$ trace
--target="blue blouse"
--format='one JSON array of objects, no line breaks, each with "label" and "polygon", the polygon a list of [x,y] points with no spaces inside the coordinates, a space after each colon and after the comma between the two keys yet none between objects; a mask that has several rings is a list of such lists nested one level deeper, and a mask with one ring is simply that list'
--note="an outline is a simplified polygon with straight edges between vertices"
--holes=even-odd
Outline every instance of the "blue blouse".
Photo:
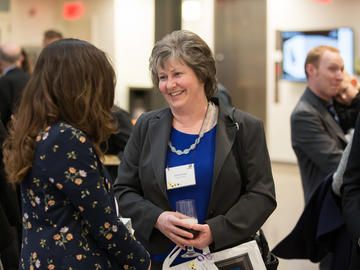
[{"label": "blue blouse", "polygon": [[[176,201],[187,199],[194,199],[199,224],[203,224],[206,218],[206,215],[210,198],[212,184],[214,161],[216,133],[216,126],[207,132],[206,132],[195,149],[184,155],[178,155],[172,152],[169,147],[167,152],[166,167],[174,167],[194,163],[195,165],[195,173],[196,185],[167,190],[167,195],[170,203],[174,211],[176,211]],[[183,150],[190,147],[190,145],[194,143],[198,135],[188,134],[179,131],[172,127],[170,138],[172,145],[179,150]],[[159,255],[153,255],[152,258],[159,261],[163,261],[169,253],[174,247],[174,244],[167,254]],[[175,264],[185,260],[179,260],[180,255],[184,253],[182,251],[175,262]]]},{"label": "blue blouse", "polygon": [[[195,173],[196,185],[180,188],[167,190],[168,199],[173,208],[174,212],[176,209],[176,201],[186,199],[194,199],[195,201],[197,215],[199,224],[204,223],[210,198],[212,182],[215,150],[216,129],[214,126],[210,131],[206,132],[195,149],[184,155],[178,155],[172,152],[169,147],[167,152],[166,167],[174,167],[194,163],[195,165]],[[183,133],[172,127],[170,138],[172,145],[179,150],[184,150],[194,143],[198,135],[196,135]]]}]

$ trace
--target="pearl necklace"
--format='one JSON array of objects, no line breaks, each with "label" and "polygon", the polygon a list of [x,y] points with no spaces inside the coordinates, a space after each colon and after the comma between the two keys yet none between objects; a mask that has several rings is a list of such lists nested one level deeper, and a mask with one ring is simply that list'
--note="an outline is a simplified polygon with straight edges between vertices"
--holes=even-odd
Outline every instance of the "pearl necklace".
[{"label": "pearl necklace", "polygon": [[183,150],[178,150],[172,145],[171,141],[168,142],[168,146],[169,146],[171,151],[176,154],[178,155],[182,155],[187,154],[191,151],[194,150],[199,143],[202,137],[204,136],[205,130],[208,125],[212,111],[214,111],[214,115],[212,119],[211,126],[211,128],[214,124],[216,120],[217,113],[217,109],[215,105],[210,101],[208,104],[206,113],[205,118],[201,127],[199,134],[194,143],[190,145],[190,147]]}]

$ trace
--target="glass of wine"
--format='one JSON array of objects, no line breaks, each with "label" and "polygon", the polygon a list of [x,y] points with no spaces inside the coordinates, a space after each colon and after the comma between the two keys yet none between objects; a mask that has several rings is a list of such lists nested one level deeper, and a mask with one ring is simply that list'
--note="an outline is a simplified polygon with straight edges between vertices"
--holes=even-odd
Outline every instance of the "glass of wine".
[{"label": "glass of wine", "polygon": [[[191,199],[185,199],[187,200],[182,200],[176,201],[176,211],[181,213],[187,216],[188,218],[182,220],[188,223],[193,224],[197,224],[198,222],[195,206],[195,201]],[[196,257],[201,254],[197,252],[196,252],[192,246],[187,246],[187,251],[180,257],[185,258],[189,258]],[[188,229],[182,228],[183,229],[189,231],[194,234],[198,233],[196,232]]]}]

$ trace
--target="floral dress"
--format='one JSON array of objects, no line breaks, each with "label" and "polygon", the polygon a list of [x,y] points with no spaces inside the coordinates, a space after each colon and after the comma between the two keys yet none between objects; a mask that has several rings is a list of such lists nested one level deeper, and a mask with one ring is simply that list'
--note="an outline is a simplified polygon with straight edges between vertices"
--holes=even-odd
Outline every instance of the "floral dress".
[{"label": "floral dress", "polygon": [[36,144],[33,165],[21,185],[23,231],[20,269],[67,269],[71,270],[80,269],[147,269],[149,265],[149,256],[146,250],[133,237],[121,222],[117,219],[114,202],[114,198],[110,182],[105,176],[102,165],[93,147],[84,133],[64,122],[61,122],[47,128],[36,137]]}]

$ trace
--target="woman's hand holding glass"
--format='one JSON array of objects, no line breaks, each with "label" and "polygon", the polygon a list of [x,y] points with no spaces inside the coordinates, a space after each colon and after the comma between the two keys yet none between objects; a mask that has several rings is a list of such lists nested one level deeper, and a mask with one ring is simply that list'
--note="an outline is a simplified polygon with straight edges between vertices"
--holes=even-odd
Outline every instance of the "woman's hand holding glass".
[{"label": "woman's hand holding glass", "polygon": [[[176,211],[185,215],[187,217],[186,218],[182,220],[189,224],[197,224],[198,222],[195,205],[195,201],[190,199],[186,199],[188,200],[180,200],[176,202]],[[180,257],[186,258],[190,258],[195,257],[199,255],[194,249],[192,245],[187,245],[187,252]],[[192,233],[197,235],[197,231],[192,230]],[[193,234],[192,238],[195,236]],[[183,228],[186,229],[188,228]]]},{"label": "woman's hand holding glass", "polygon": [[187,246],[191,246],[190,241],[193,237],[193,234],[185,230],[180,228],[181,227],[188,229],[192,229],[192,225],[183,220],[188,218],[188,217],[178,212],[165,211],[159,215],[155,227],[163,233],[167,237],[178,246],[183,249]]},{"label": "woman's hand holding glass", "polygon": [[196,248],[201,250],[205,248],[210,245],[213,241],[212,233],[208,224],[195,224],[192,226],[192,230],[198,231],[198,235],[196,238],[189,240],[190,245],[194,246]]}]

